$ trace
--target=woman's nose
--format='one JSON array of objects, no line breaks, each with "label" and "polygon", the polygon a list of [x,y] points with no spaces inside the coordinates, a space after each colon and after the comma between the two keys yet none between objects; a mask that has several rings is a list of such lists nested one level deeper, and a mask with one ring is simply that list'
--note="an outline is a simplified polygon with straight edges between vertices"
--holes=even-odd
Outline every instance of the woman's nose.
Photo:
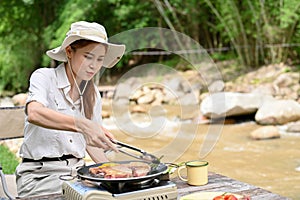
[{"label": "woman's nose", "polygon": [[94,68],[96,67],[96,61],[92,61],[89,65],[89,67],[93,69]]}]

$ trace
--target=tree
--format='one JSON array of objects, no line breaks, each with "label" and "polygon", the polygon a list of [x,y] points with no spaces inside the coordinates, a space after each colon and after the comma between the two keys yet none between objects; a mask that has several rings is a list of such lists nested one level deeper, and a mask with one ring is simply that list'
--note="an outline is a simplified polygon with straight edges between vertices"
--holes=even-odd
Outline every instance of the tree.
[{"label": "tree", "polygon": [[1,22],[0,25],[0,35],[1,39],[0,48],[1,55],[0,60],[0,91],[7,90],[18,92],[22,91],[27,88],[29,76],[33,69],[37,67],[41,62],[41,54],[45,48],[45,42],[43,38],[43,30],[48,24],[52,23],[56,16],[55,15],[59,0],[54,1],[50,0],[38,1],[20,1],[16,0],[6,1],[0,1]]},{"label": "tree", "polygon": [[[0,96],[3,90],[18,92],[27,90],[29,76],[35,68],[51,66],[51,59],[45,55],[45,51],[60,45],[71,23],[79,20],[96,21],[105,26],[109,36],[135,28],[152,27],[160,27],[172,29],[185,34],[197,41],[213,56],[218,49],[226,47],[229,53],[233,51],[234,55],[226,59],[237,58],[243,67],[257,67],[264,64],[279,62],[298,61],[300,48],[289,44],[294,43],[299,43],[300,33],[299,21],[300,15],[299,10],[300,4],[299,0],[280,0],[276,1],[268,0],[247,0],[243,1],[237,0],[191,0],[187,1],[177,0],[149,0],[145,1],[135,0],[45,0],[0,0],[0,7],[1,16],[0,25]],[[137,62],[147,60],[144,55],[126,55],[114,70],[125,69],[129,59],[133,59]],[[163,60],[161,56],[154,59]],[[129,45],[131,41],[124,41]],[[179,45],[181,41],[175,40]],[[221,53],[226,56],[226,52]]]}]

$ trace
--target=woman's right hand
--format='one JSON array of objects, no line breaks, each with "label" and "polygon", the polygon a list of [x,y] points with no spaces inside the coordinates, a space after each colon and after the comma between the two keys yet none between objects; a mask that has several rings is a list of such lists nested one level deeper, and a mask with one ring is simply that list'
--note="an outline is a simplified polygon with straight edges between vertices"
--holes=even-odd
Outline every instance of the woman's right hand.
[{"label": "woman's right hand", "polygon": [[66,115],[55,111],[51,109],[47,108],[40,103],[33,101],[28,103],[26,109],[29,122],[41,127],[53,129],[60,130],[76,131],[84,134],[87,144],[91,146],[103,148],[105,150],[111,149],[118,152],[116,145],[112,141],[114,138],[112,134],[110,133],[99,124],[85,118],[75,118],[72,116]]}]

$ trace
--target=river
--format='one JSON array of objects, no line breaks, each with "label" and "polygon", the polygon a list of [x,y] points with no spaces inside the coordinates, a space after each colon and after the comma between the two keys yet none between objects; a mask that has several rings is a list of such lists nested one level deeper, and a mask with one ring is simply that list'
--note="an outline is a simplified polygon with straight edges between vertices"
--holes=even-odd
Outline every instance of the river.
[{"label": "river", "polygon": [[[156,116],[149,120],[145,114],[130,114],[130,120],[135,124],[132,129],[120,129],[118,125],[114,125],[116,121],[122,123],[121,118],[113,119],[105,119],[104,124],[116,137],[119,140],[144,149],[158,156],[163,155],[163,162],[173,162],[178,163],[190,160],[203,159],[209,161],[209,170],[245,182],[258,186],[278,194],[294,199],[300,199],[300,134],[282,134],[280,139],[260,140],[253,140],[249,138],[249,133],[259,127],[255,122],[249,121],[233,124],[196,124],[185,115],[195,115],[196,110],[192,107],[183,111],[174,106],[159,108],[164,110],[165,117],[168,119],[163,128],[154,134],[146,135],[148,129],[151,133],[151,124]],[[200,153],[204,141],[210,139],[205,136],[212,131],[221,133],[213,149],[206,155]],[[138,127],[137,129],[142,135],[129,132],[134,130],[134,127]],[[178,120],[179,115],[184,116],[185,120]],[[210,146],[213,146],[216,135],[214,137]],[[129,125],[125,121],[122,127]],[[189,114],[181,114],[185,112]]]}]

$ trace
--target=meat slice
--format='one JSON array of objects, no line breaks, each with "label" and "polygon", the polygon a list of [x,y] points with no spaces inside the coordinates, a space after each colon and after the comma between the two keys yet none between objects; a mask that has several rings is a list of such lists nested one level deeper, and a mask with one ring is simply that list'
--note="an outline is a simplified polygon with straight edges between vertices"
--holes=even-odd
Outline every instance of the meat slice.
[{"label": "meat slice", "polygon": [[134,178],[135,177],[139,177],[146,176],[149,172],[150,171],[149,168],[143,167],[137,167],[139,168],[134,168],[132,172]]},{"label": "meat slice", "polygon": [[149,164],[141,162],[130,162],[129,165],[132,170],[132,173],[133,177],[138,177],[145,176],[150,172],[151,168]]},{"label": "meat slice", "polygon": [[104,178],[127,178],[132,177],[132,169],[127,167],[128,166],[120,165],[115,165],[117,166],[107,167],[102,168],[102,170],[105,174]]},{"label": "meat slice", "polygon": [[92,167],[94,168],[89,168],[90,175],[91,174],[94,176],[101,177],[99,176],[104,176],[104,174],[101,168],[97,167]]},{"label": "meat slice", "polygon": [[89,169],[89,172],[94,176],[98,177],[111,178],[111,179],[116,178],[124,178],[137,177],[146,176],[149,172],[151,169],[150,165],[146,163],[142,162],[129,162],[131,163],[117,164],[105,164],[98,167],[94,167]]}]

